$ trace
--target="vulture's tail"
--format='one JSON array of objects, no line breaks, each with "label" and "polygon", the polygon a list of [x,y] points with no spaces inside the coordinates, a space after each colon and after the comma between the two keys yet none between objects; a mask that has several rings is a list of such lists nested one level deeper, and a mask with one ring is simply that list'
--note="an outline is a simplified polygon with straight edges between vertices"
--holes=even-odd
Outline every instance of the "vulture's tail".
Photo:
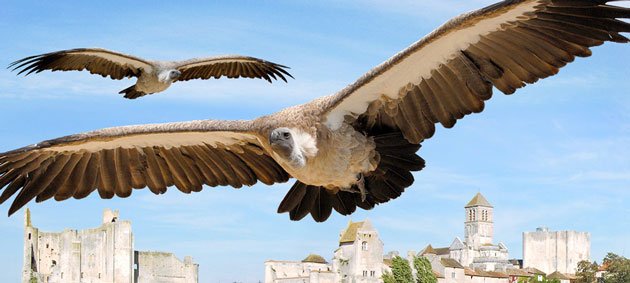
[{"label": "vulture's tail", "polygon": [[375,171],[369,173],[364,176],[365,186],[367,193],[364,201],[355,184],[350,190],[357,192],[341,191],[334,193],[322,187],[307,185],[297,180],[278,207],[278,213],[289,212],[290,220],[300,220],[310,213],[314,220],[318,222],[323,222],[329,217],[333,209],[343,215],[348,215],[354,212],[357,206],[367,210],[371,209],[376,205],[399,197],[405,189],[413,183],[414,178],[410,171],[418,171],[424,168],[425,161],[416,154],[421,145],[409,143],[400,132],[391,132],[373,136],[376,144],[376,149],[380,156],[380,161]]},{"label": "vulture's tail", "polygon": [[133,85],[119,92],[119,94],[125,94],[124,97],[130,99],[135,99],[142,96],[146,95],[146,93],[139,91],[135,88],[136,86],[137,85]]}]

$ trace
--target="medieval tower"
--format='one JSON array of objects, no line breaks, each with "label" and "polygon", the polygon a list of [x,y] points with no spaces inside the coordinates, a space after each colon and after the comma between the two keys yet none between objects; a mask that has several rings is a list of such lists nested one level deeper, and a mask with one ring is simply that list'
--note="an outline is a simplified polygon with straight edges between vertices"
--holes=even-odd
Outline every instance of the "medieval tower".
[{"label": "medieval tower", "polygon": [[493,240],[493,207],[481,193],[477,193],[465,207],[466,216],[465,221],[465,241],[469,247],[470,245],[476,249],[484,245],[492,244]]},{"label": "medieval tower", "polygon": [[150,282],[171,283],[198,283],[198,265],[192,261],[192,257],[185,257],[182,262],[171,253],[134,250],[133,242],[134,238],[131,228],[131,222],[127,220],[120,220],[118,211],[113,211],[108,209],[104,211],[101,226],[94,228],[82,230],[66,229],[61,232],[44,232],[33,226],[29,209],[25,209],[24,229],[24,252],[22,278],[22,283],[77,283],[81,282],[102,283],[146,283]]}]

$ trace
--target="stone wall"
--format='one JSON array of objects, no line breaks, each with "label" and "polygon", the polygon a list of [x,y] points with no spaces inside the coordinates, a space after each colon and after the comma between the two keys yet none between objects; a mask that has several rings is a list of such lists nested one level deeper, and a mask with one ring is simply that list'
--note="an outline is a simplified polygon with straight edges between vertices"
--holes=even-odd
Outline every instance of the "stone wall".
[{"label": "stone wall", "polygon": [[[24,251],[22,283],[29,283],[33,281],[45,283],[63,282],[68,283],[90,282],[97,283],[118,283],[161,282],[170,283],[197,282],[197,265],[189,258],[185,259],[183,263],[169,253],[158,253],[169,256],[159,256],[149,252],[139,252],[144,255],[134,259],[133,237],[130,221],[118,221],[118,212],[109,210],[104,211],[102,225],[97,228],[81,230],[75,230],[67,229],[61,232],[43,232],[32,226],[30,219],[30,213],[27,208],[25,217]],[[148,280],[139,281],[141,275]],[[177,279],[166,280],[169,276]],[[134,266],[136,266],[139,272],[135,272]]]},{"label": "stone wall", "polygon": [[534,232],[523,232],[523,263],[524,267],[534,267],[548,274],[558,271],[564,273],[575,274],[578,262],[584,260],[590,260],[590,233],[586,232],[566,231],[550,231],[545,228],[539,228]]},{"label": "stone wall", "polygon": [[183,261],[180,261],[173,253],[136,251],[135,253],[137,268],[134,273],[135,278],[137,283],[149,283],[153,282],[168,283],[176,283],[197,282],[198,265],[193,263],[191,257],[185,257]]},{"label": "stone wall", "polygon": [[[290,283],[297,282],[295,283],[312,282],[334,282],[334,275],[332,272],[332,265],[325,263],[304,262],[294,261],[278,261],[270,260],[265,262],[265,283]],[[333,280],[327,281],[331,275]]]}]

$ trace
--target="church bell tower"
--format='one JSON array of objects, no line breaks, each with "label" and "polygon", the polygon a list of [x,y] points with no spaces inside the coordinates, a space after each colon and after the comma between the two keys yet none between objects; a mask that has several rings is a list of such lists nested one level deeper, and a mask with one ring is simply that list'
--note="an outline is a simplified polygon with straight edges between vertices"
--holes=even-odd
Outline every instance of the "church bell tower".
[{"label": "church bell tower", "polygon": [[465,241],[467,245],[476,248],[476,249],[485,244],[491,244],[493,240],[493,208],[492,206],[481,193],[477,193],[468,203],[465,207]]}]

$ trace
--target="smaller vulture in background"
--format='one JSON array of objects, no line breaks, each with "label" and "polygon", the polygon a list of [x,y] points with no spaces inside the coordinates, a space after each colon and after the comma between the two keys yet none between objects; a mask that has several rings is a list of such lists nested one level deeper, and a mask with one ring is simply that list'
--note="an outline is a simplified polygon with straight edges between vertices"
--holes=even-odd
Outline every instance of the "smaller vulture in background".
[{"label": "smaller vulture in background", "polygon": [[285,70],[289,67],[252,57],[233,55],[191,59],[184,61],[150,61],[133,56],[99,48],[81,48],[59,51],[27,57],[12,63],[8,67],[19,71],[18,75],[26,72],[25,76],[46,70],[57,71],[80,71],[87,70],[91,73],[118,80],[133,77],[139,78],[135,84],[119,92],[129,99],[133,99],[143,96],[164,91],[174,82],[195,79],[202,79],[219,78],[223,76],[230,78],[262,78],[271,83],[273,79],[281,79],[286,82],[286,76],[293,77]]},{"label": "smaller vulture in background", "polygon": [[[577,57],[587,57],[592,54],[591,47],[610,42],[626,43],[630,41],[620,33],[630,32],[630,23],[622,20],[630,18],[630,8],[608,5],[606,0],[508,0],[457,17],[370,71],[339,92],[256,119],[245,121],[206,120],[109,128],[50,140],[0,154],[0,205],[15,195],[9,210],[10,215],[32,200],[40,202],[53,198],[58,201],[70,198],[81,199],[96,191],[102,198],[129,197],[134,189],[146,188],[159,195],[172,186],[185,193],[202,191],[203,186],[250,186],[259,181],[270,185],[296,179],[277,209],[281,213],[289,213],[290,220],[300,220],[309,214],[318,222],[327,220],[333,211],[348,216],[358,208],[368,209],[397,198],[415,181],[412,172],[422,170],[426,163],[417,153],[422,142],[433,137],[438,124],[450,129],[466,115],[483,111],[486,101],[492,97],[493,87],[508,95],[543,78],[552,76]],[[617,54],[617,60],[627,59],[627,54]]]}]

